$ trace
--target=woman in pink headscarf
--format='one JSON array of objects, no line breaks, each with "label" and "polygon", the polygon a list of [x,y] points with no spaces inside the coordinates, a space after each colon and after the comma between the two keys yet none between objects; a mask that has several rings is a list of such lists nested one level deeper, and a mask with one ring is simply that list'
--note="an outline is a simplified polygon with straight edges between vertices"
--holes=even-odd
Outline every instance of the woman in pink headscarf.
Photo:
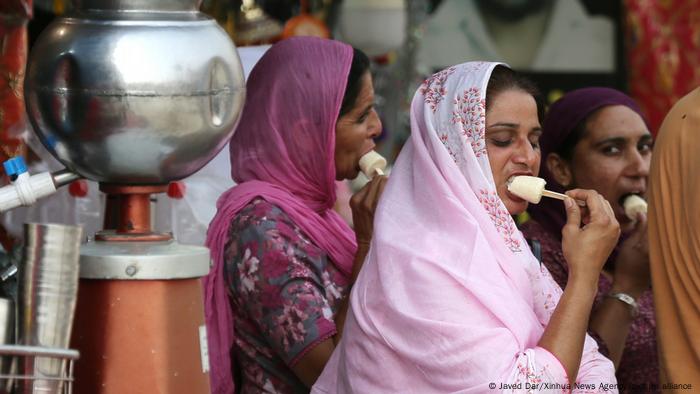
[{"label": "woman in pink headscarf", "polygon": [[[572,190],[565,202],[568,218],[563,237],[563,252],[571,266],[569,284],[564,293],[533,256],[510,215],[525,211],[527,203],[507,191],[507,180],[514,175],[532,175],[538,173],[541,102],[531,86],[506,67],[494,63],[474,62],[451,67],[432,76],[415,93],[411,110],[412,135],[399,156],[376,212],[374,234],[369,254],[350,295],[351,304],[342,339],[312,391],[316,393],[418,393],[543,391],[548,392],[617,392],[613,364],[598,352],[596,342],[585,333],[601,268],[619,237],[619,225],[610,206],[596,191]],[[587,213],[583,215],[573,199],[586,201]]]},{"label": "woman in pink headscarf", "polygon": [[349,46],[335,41],[304,37],[284,40],[269,49],[252,70],[247,85],[247,97],[241,121],[230,143],[232,176],[237,185],[222,195],[217,204],[218,211],[209,228],[207,240],[215,264],[205,280],[205,308],[210,356],[212,393],[233,393],[232,371],[236,373],[237,392],[246,393],[269,392],[282,393],[307,392],[322,370],[340,337],[347,306],[346,296],[366,255],[371,237],[373,212],[386,180],[378,176],[352,197],[354,232],[332,208],[335,201],[335,181],[357,177],[359,158],[374,147],[373,139],[381,132],[381,124],[373,107],[374,99],[368,59],[365,55]]}]

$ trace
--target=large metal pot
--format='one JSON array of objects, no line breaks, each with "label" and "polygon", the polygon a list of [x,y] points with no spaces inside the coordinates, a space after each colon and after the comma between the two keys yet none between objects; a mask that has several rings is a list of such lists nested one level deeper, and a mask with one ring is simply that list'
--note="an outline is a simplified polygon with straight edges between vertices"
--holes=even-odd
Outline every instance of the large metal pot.
[{"label": "large metal pot", "polygon": [[28,65],[25,92],[29,117],[36,131],[48,149],[69,169],[95,181],[124,184],[160,184],[185,177],[199,170],[226,144],[236,125],[244,103],[245,88],[242,68],[235,47],[225,32],[210,18],[197,11],[200,0],[75,0],[72,13],[56,20],[43,32],[32,51]]}]

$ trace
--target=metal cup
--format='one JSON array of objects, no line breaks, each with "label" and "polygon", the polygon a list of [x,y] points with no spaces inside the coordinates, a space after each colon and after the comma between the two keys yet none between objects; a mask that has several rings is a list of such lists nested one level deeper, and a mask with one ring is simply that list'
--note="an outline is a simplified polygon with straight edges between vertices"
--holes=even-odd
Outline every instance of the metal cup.
[{"label": "metal cup", "polygon": [[[14,344],[14,306],[12,300],[4,298],[0,298],[0,344],[5,345],[10,345]],[[0,358],[0,374],[5,375],[9,375],[12,371],[12,356],[8,355],[2,355]],[[12,380],[8,379],[0,379],[0,393],[9,393],[11,389]]]},{"label": "metal cup", "polygon": [[[77,295],[79,272],[79,254],[82,231],[80,227],[55,224],[43,224],[27,223],[25,227],[25,247],[21,266],[19,268],[17,330],[20,345],[54,348],[68,348],[70,339]],[[65,372],[66,360],[44,357],[25,356],[19,360],[19,375],[34,376],[34,379],[18,380],[16,393],[60,393],[63,383],[62,378]]]}]

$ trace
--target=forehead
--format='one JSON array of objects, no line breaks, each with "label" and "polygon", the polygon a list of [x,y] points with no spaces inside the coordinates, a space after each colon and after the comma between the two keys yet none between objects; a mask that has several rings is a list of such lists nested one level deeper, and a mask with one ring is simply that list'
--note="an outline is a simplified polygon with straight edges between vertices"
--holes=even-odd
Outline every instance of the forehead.
[{"label": "forehead", "polygon": [[586,131],[584,138],[594,141],[603,139],[614,138],[626,138],[637,139],[649,134],[647,127],[640,115],[628,107],[620,105],[602,107],[587,118],[586,125]]},{"label": "forehead", "polygon": [[529,120],[539,124],[537,116],[537,105],[534,98],[528,93],[518,89],[509,89],[495,95],[491,101],[486,113],[486,121],[490,124],[507,120],[513,123],[524,123]]},{"label": "forehead", "polygon": [[358,96],[358,101],[363,99],[367,100],[368,99],[372,99],[374,92],[371,74],[370,74],[369,70],[362,75],[360,82],[361,84],[360,90]]}]

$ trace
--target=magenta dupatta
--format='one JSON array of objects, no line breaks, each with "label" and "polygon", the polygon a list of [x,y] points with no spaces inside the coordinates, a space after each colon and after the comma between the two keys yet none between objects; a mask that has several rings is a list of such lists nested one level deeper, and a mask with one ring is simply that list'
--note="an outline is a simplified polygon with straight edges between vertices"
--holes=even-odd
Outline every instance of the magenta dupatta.
[{"label": "magenta dupatta", "polygon": [[230,143],[232,177],[238,184],[222,195],[217,202],[217,213],[209,227],[206,244],[210,249],[214,264],[208,276],[204,278],[205,313],[210,357],[212,393],[228,394],[233,392],[234,386],[231,369],[231,351],[234,337],[233,322],[224,273],[224,253],[231,221],[240,210],[256,197],[261,197],[282,209],[312,240],[315,244],[326,252],[339,270],[349,276],[356,248],[354,233],[338,214],[331,209],[335,201],[335,166],[334,162],[335,126],[344,94],[353,54],[352,47],[336,41],[305,37],[284,40],[270,48],[255,66],[247,83],[247,97],[241,120]]},{"label": "magenta dupatta", "polygon": [[[566,372],[553,354],[537,345],[561,295],[561,290],[534,257],[497,194],[487,155],[485,139],[485,97],[488,80],[496,63],[471,62],[448,68],[428,79],[415,94],[411,109],[411,137],[400,153],[377,209],[370,251],[351,293],[351,306],[346,319],[342,339],[312,390],[316,393],[426,393],[528,391],[560,392],[569,385]],[[613,363],[598,353],[595,341],[587,335],[577,381],[590,392],[601,390],[600,384],[616,384]]]}]

